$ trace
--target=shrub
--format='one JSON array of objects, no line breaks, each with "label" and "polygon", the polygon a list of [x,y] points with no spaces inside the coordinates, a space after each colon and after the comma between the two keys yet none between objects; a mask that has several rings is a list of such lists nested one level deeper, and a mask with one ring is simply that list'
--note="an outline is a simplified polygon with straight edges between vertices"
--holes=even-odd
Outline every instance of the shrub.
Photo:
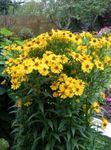
[{"label": "shrub", "polygon": [[[6,66],[4,73],[8,75],[10,79],[11,85],[11,89],[10,91],[15,101],[16,110],[16,118],[13,124],[15,136],[14,147],[17,150],[25,150],[23,149],[32,150],[83,150],[96,149],[94,141],[96,137],[95,132],[91,127],[91,120],[95,113],[100,113],[99,102],[102,102],[102,98],[100,93],[109,83],[110,76],[111,70],[111,53],[110,49],[111,45],[111,39],[110,35],[106,37],[97,37],[88,32],[84,32],[80,34],[74,34],[69,31],[52,30],[50,33],[44,33],[35,38],[25,41],[22,46],[13,45],[4,47],[6,50],[4,54],[7,57]],[[105,118],[102,118],[101,127],[105,128],[108,122]]]},{"label": "shrub", "polygon": [[33,33],[30,28],[23,27],[25,28],[22,28],[18,34],[18,36],[21,37],[19,38],[23,40],[27,39],[32,38],[34,34]]}]

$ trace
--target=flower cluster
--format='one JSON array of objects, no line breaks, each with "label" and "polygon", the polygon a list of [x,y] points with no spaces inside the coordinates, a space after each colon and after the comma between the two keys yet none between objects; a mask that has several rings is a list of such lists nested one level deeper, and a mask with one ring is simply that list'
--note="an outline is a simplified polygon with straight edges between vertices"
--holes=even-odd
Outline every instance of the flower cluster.
[{"label": "flower cluster", "polygon": [[63,99],[64,99],[68,97],[71,98],[74,96],[78,96],[82,95],[85,87],[85,84],[82,80],[78,79],[78,80],[71,77],[69,77],[65,74],[61,74],[58,80],[53,82],[51,86],[51,89],[56,92],[53,93],[54,98],[55,97],[59,96]]},{"label": "flower cluster", "polygon": [[[50,93],[55,98],[66,99],[70,99],[79,100],[79,104],[82,100],[82,105],[86,106],[89,105],[96,113],[100,113],[100,106],[97,100],[98,98],[96,96],[96,102],[93,96],[91,97],[88,95],[93,95],[98,92],[102,91],[104,87],[102,82],[106,81],[106,77],[111,71],[111,35],[103,36],[99,37],[88,32],[83,32],[78,34],[63,30],[52,30],[51,32],[47,32],[29,40],[24,41],[23,45],[19,45],[14,44],[9,46],[6,46],[4,54],[7,59],[4,72],[10,77],[11,87],[14,91],[25,87],[21,85],[25,84],[32,89],[36,93],[38,89],[36,90],[39,78],[43,77],[44,78],[50,79],[46,87]],[[18,107],[26,106],[30,106],[30,100],[22,105],[22,101],[18,101]],[[46,88],[41,85],[40,90]],[[84,96],[84,100],[80,98]]]}]

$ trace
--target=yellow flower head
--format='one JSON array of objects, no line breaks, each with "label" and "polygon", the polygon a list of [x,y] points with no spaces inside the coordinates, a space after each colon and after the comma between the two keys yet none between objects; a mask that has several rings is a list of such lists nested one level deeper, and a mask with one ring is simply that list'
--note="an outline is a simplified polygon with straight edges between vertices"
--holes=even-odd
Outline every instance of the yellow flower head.
[{"label": "yellow flower head", "polygon": [[105,129],[108,124],[107,118],[106,120],[103,116],[101,123],[102,130],[103,129]]},{"label": "yellow flower head", "polygon": [[82,63],[82,67],[81,68],[83,72],[90,73],[93,68],[94,65],[93,64],[91,61],[83,61]]},{"label": "yellow flower head", "polygon": [[17,107],[20,108],[22,107],[22,102],[23,101],[19,100],[17,102]]},{"label": "yellow flower head", "polygon": [[97,60],[95,60],[95,64],[97,68],[97,69],[104,70],[104,65],[101,61]]},{"label": "yellow flower head", "polygon": [[92,107],[93,109],[96,113],[100,113],[100,107],[99,103],[95,101],[95,102],[92,103]]}]

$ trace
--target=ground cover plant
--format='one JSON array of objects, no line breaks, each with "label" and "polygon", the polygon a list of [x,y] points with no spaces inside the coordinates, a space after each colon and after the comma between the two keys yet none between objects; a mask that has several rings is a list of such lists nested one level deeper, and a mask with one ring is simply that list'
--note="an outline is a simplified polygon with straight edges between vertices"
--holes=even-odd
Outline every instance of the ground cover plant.
[{"label": "ground cover plant", "polygon": [[[15,102],[16,119],[13,123],[13,132],[15,135],[15,139],[13,149],[20,150],[25,150],[23,149],[32,150],[88,150],[97,149],[95,140],[96,136],[95,130],[91,129],[92,124],[91,123],[92,118],[95,114],[100,112],[100,105],[103,101],[103,96],[101,93],[108,84],[110,84],[109,82],[111,70],[111,35],[103,36],[99,37],[88,32],[83,32],[79,34],[71,33],[70,31],[60,30],[52,30],[51,32],[47,32],[29,40],[24,41],[24,42],[20,47],[15,44],[9,46],[5,46],[5,50],[4,55],[7,59],[5,63],[5,68],[4,73],[9,77],[11,85],[10,94]],[[107,125],[107,120],[101,115],[101,127],[104,129]]]}]

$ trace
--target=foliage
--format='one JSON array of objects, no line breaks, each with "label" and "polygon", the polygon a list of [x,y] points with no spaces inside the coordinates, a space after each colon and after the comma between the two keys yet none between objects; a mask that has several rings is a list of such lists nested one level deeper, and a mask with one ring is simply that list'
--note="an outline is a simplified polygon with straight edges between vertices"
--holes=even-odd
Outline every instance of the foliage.
[{"label": "foliage", "polygon": [[58,27],[64,29],[69,29],[73,31],[76,31],[81,29],[81,27],[84,29],[88,30],[94,29],[94,25],[96,25],[97,21],[99,15],[103,15],[110,7],[110,0],[74,0],[70,0],[70,2],[67,0],[42,0],[42,2],[44,6],[44,10],[43,12],[48,15],[51,19],[57,26]]},{"label": "foliage", "polygon": [[30,28],[23,27],[19,32],[18,35],[20,38],[20,39],[24,40],[27,39],[32,38],[34,34],[33,33]]},{"label": "foliage", "polygon": [[[3,47],[8,45],[15,41],[16,45],[17,44],[22,42],[18,40],[18,39],[14,37],[12,32],[5,28],[1,28],[3,29],[0,29],[0,138],[5,138],[10,143],[12,143],[12,138],[10,134],[11,130],[11,123],[14,117],[12,116],[14,115],[9,114],[9,109],[13,104],[13,103],[9,97],[8,94],[8,89],[10,84],[8,79],[7,75],[3,75],[4,65],[5,65],[6,57],[3,55],[4,51]],[[5,82],[5,86],[4,84]]]},{"label": "foliage", "polygon": [[110,141],[111,139],[108,137],[102,135],[98,133],[95,133],[95,137],[92,142],[95,143],[95,150],[110,150]]},{"label": "foliage", "polygon": [[[95,136],[95,131],[91,129],[91,119],[95,114],[100,112],[99,103],[103,103],[103,99],[100,93],[108,85],[110,80],[111,66],[111,35],[103,36],[99,37],[88,32],[83,32],[80,34],[74,34],[69,31],[59,30],[53,30],[49,33],[44,33],[36,37],[29,40],[24,41],[23,45],[19,46],[15,45],[6,46],[4,56],[7,57],[6,66],[4,73],[9,76],[11,84],[10,95],[15,102],[15,106],[16,118],[13,124],[14,129],[13,132],[15,135],[14,148],[17,150],[37,150],[89,150],[96,149],[96,143],[94,142]],[[102,118],[101,125],[104,130],[108,122],[105,118]]]},{"label": "foliage", "polygon": [[18,16],[24,15],[29,16],[30,15],[34,15],[38,16],[39,14],[39,17],[41,13],[42,15],[42,10],[43,6],[41,2],[33,1],[35,0],[31,0],[27,2],[26,2],[22,5],[19,6],[17,10],[15,10],[14,14]]},{"label": "foliage", "polygon": [[9,144],[6,140],[2,138],[1,140],[0,138],[0,146],[1,150],[7,150],[9,148]]},{"label": "foliage", "polygon": [[10,0],[0,0],[0,14],[4,15],[8,14],[8,11],[9,7],[12,3],[12,1]]},{"label": "foliage", "polygon": [[13,7],[13,12],[15,8],[16,10],[19,4],[20,5],[22,3],[24,2],[22,2],[19,0],[20,1],[12,0],[0,0],[0,15],[8,15],[9,13],[10,7]]}]

